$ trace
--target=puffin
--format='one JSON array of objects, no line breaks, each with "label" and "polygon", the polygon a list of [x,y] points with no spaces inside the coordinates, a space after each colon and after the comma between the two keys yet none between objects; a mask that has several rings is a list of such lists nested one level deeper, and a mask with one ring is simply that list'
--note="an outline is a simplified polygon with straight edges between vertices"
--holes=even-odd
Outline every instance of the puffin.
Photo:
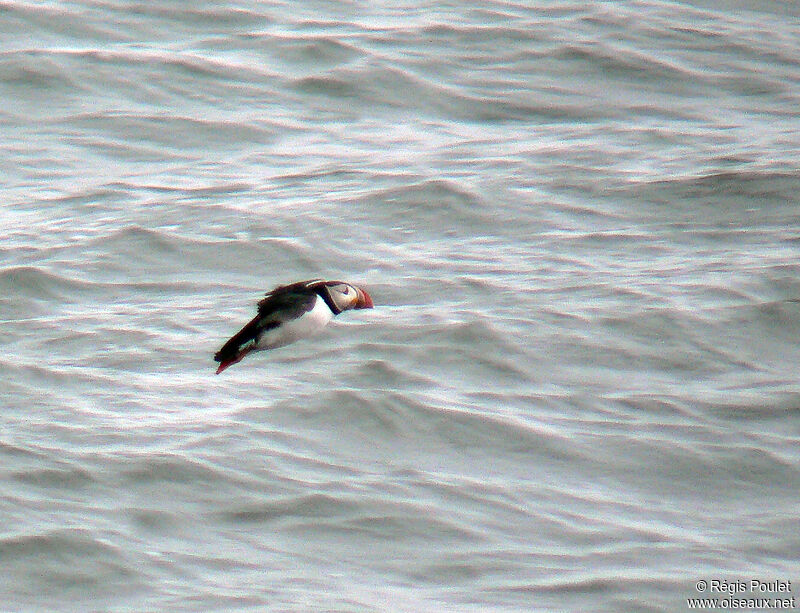
[{"label": "puffin", "polygon": [[347,310],[373,308],[373,303],[369,294],[363,289],[346,282],[315,279],[277,286],[258,302],[258,314],[238,332],[226,342],[214,356],[214,360],[220,363],[215,373],[218,375],[230,366],[239,362],[250,352],[277,348],[318,333],[337,315]]}]

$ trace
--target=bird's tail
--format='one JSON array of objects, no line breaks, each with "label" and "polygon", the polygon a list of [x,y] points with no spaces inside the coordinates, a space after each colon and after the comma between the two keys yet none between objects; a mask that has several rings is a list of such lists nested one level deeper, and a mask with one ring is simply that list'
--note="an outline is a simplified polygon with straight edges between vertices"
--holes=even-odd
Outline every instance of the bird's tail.
[{"label": "bird's tail", "polygon": [[228,367],[238,362],[242,359],[255,347],[261,328],[259,325],[259,317],[257,316],[252,320],[222,346],[222,347],[214,356],[214,360],[220,363],[216,373],[219,374]]}]

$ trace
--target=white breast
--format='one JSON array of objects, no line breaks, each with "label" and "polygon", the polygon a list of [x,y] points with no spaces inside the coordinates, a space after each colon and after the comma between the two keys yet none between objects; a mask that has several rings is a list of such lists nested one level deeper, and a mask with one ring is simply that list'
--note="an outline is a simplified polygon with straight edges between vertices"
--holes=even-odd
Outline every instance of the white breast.
[{"label": "white breast", "polygon": [[283,346],[318,333],[332,320],[333,313],[322,298],[316,296],[313,308],[298,318],[284,323],[278,327],[267,331],[260,336],[256,350],[270,349]]}]

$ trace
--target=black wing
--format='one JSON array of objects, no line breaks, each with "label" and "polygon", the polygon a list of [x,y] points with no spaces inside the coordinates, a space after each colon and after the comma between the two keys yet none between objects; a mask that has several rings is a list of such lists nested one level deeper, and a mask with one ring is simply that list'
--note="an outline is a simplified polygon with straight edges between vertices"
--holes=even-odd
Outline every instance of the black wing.
[{"label": "black wing", "polygon": [[281,313],[285,315],[282,320],[295,318],[312,309],[317,295],[317,288],[325,282],[319,279],[307,280],[277,287],[269,292],[265,296],[258,304],[258,312],[260,316],[268,317],[273,313]]}]

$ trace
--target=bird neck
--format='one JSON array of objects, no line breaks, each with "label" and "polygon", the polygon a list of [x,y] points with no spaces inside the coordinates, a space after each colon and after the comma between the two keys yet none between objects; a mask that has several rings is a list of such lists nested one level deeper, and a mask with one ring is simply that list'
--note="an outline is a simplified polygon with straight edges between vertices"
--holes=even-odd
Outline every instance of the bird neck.
[{"label": "bird neck", "polygon": [[318,295],[323,299],[335,316],[339,314],[343,311],[335,303],[332,298],[330,294],[329,288],[327,286],[323,286],[318,289]]}]

